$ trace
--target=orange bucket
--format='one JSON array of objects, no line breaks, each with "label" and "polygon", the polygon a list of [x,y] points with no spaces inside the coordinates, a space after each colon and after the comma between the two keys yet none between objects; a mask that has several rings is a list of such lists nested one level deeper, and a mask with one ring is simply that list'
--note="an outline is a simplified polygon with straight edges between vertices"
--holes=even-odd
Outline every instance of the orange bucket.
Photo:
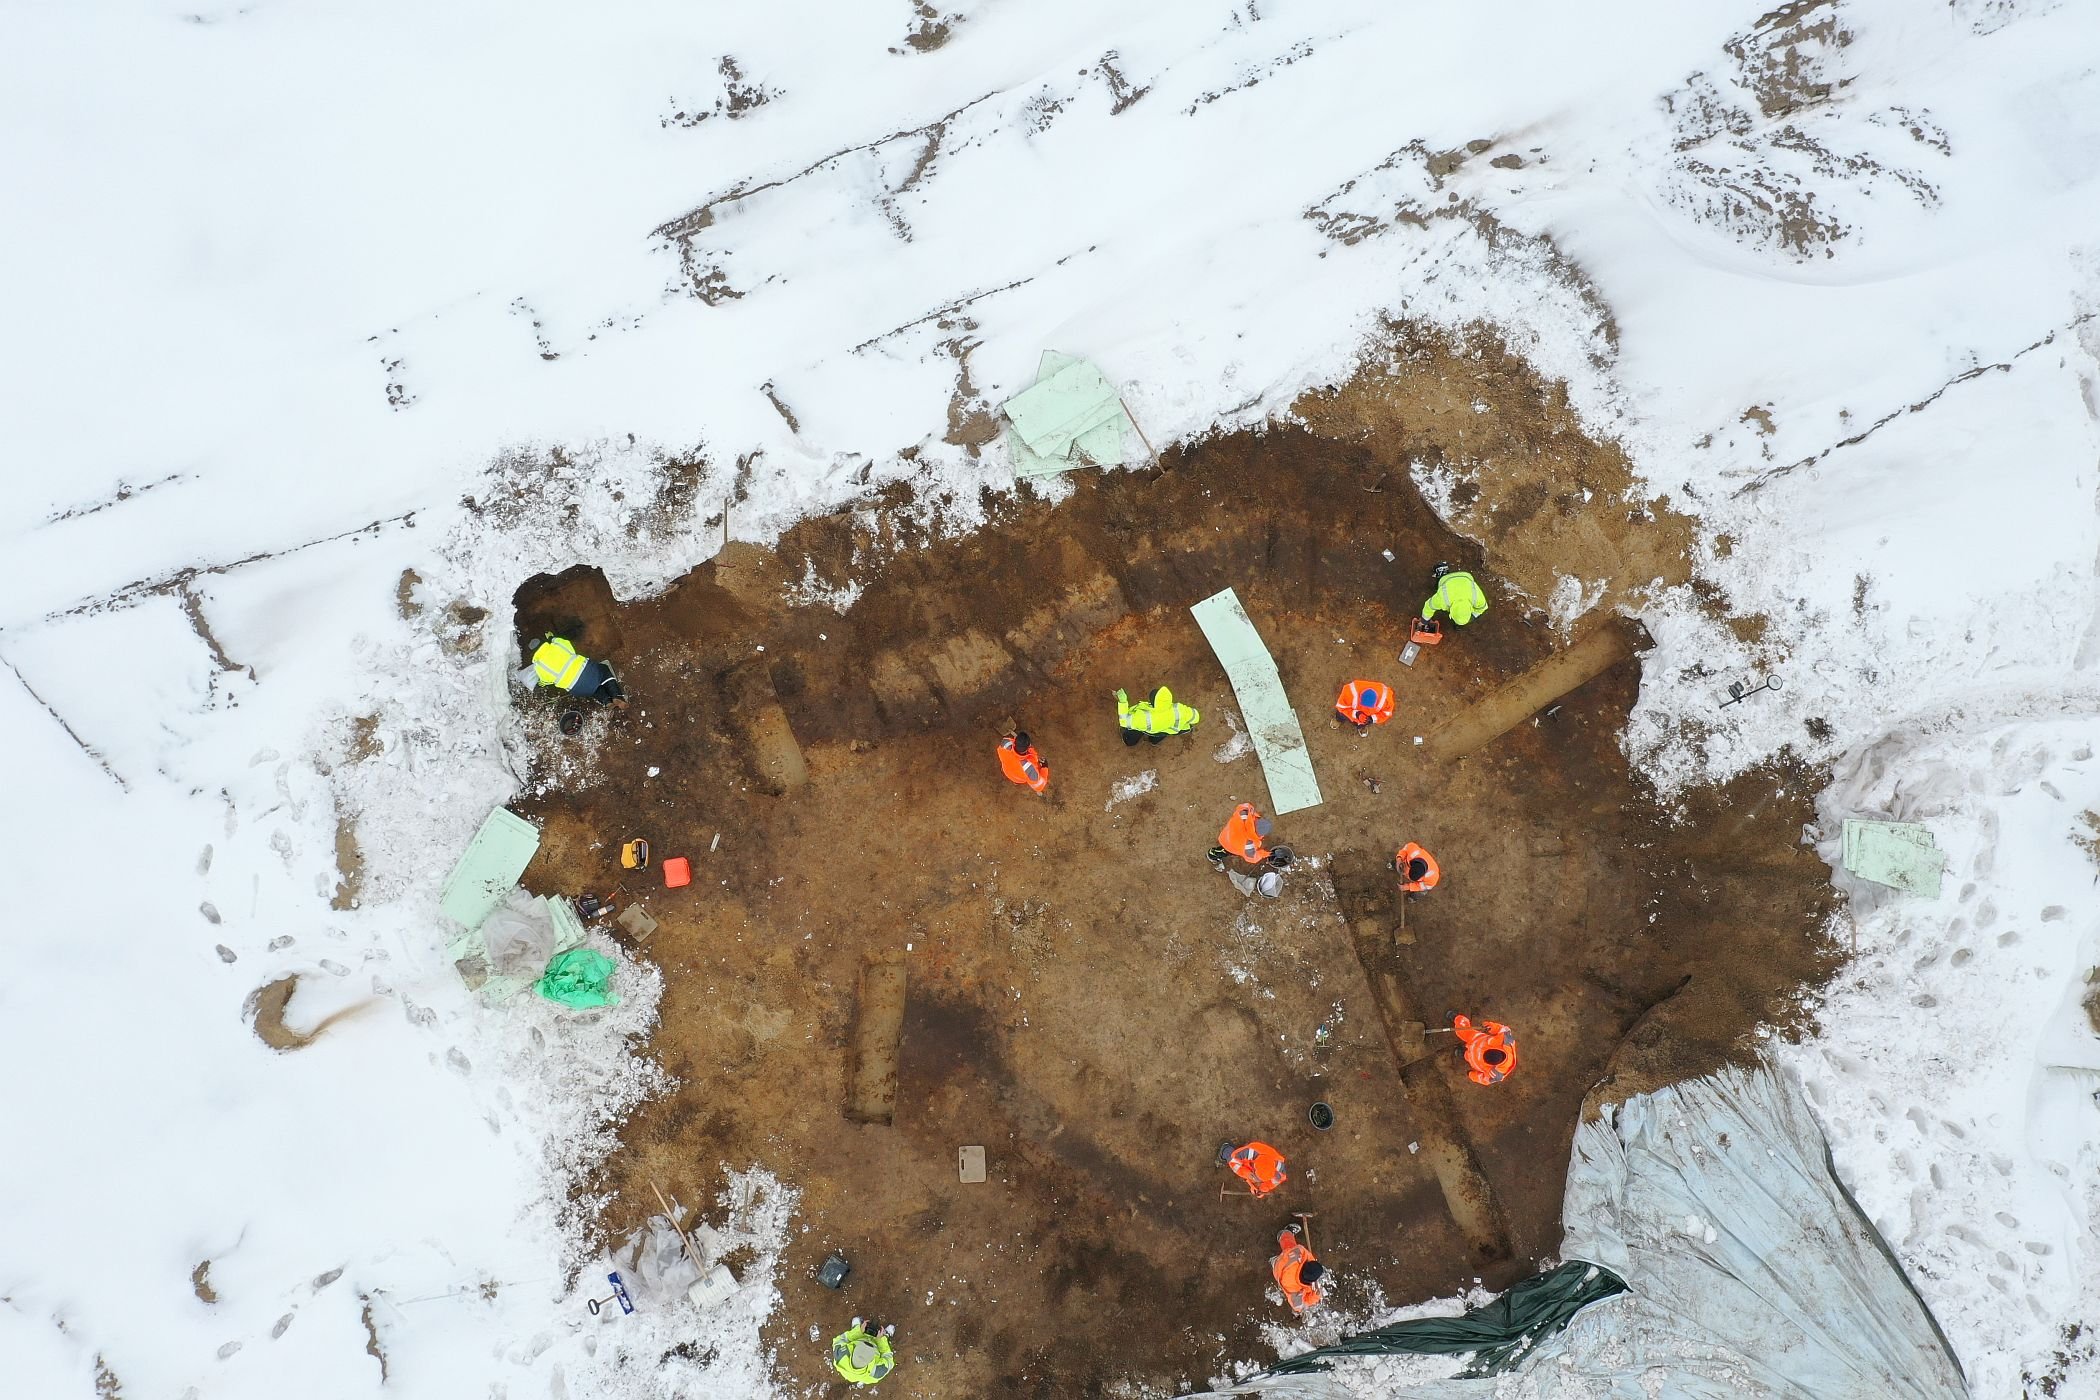
[{"label": "orange bucket", "polygon": [[677,888],[689,885],[691,881],[691,872],[689,859],[685,857],[666,858],[662,863],[662,870],[665,886],[669,888]]}]

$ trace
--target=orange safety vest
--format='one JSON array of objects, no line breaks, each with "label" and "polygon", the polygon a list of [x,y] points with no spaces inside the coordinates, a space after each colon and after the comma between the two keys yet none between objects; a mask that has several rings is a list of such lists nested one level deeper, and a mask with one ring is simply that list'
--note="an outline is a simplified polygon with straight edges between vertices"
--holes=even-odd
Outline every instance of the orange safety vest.
[{"label": "orange safety vest", "polygon": [[1263,1197],[1277,1189],[1287,1178],[1286,1159],[1271,1145],[1255,1140],[1238,1148],[1230,1154],[1229,1165],[1234,1174],[1247,1182],[1254,1197]]},{"label": "orange safety vest", "polygon": [[1315,1261],[1316,1257],[1293,1230],[1283,1230],[1278,1237],[1279,1254],[1272,1259],[1272,1274],[1294,1314],[1301,1314],[1324,1301],[1318,1285],[1304,1282],[1301,1276],[1304,1265]]},{"label": "orange safety vest", "polygon": [[1252,864],[1266,860],[1270,854],[1257,827],[1262,815],[1250,804],[1242,803],[1235,810],[1232,816],[1221,830],[1218,843],[1225,851]]},{"label": "orange safety vest", "polygon": [[1050,773],[1033,745],[1025,752],[1017,752],[1011,735],[999,741],[998,756],[1005,775],[1011,781],[1028,787],[1038,795],[1046,790]]},{"label": "orange safety vest", "polygon": [[1344,685],[1336,703],[1336,710],[1348,722],[1360,726],[1367,724],[1383,725],[1393,718],[1395,707],[1394,694],[1390,687],[1374,681],[1352,680]]},{"label": "orange safety vest", "polygon": [[[1420,893],[1434,888],[1440,883],[1440,867],[1428,851],[1415,842],[1408,842],[1395,854],[1395,868],[1401,877],[1401,888],[1408,893]],[[1420,879],[1410,880],[1408,872],[1411,862],[1420,859],[1428,868]]]},{"label": "orange safety vest", "polygon": [[[1484,1085],[1492,1085],[1507,1079],[1517,1066],[1516,1041],[1508,1026],[1485,1020],[1477,1026],[1467,1017],[1458,1014],[1453,1021],[1453,1029],[1463,1043],[1471,1081]],[[1489,1061],[1489,1052],[1496,1052],[1498,1060]]]}]

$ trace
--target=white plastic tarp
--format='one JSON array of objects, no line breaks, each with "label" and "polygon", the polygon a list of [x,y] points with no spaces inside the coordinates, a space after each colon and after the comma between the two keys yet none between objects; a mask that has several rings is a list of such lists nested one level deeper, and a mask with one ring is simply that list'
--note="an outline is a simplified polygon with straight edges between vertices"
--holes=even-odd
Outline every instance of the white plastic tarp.
[{"label": "white plastic tarp", "polygon": [[[1961,1400],[1969,1394],[1962,1372],[1937,1324],[1882,1240],[1835,1174],[1824,1138],[1794,1082],[1773,1070],[1731,1070],[1632,1099],[1576,1133],[1564,1206],[1563,1258],[1603,1265],[1627,1282],[1627,1293],[1588,1306],[1511,1375],[1434,1381],[1378,1391],[1412,1400],[1549,1400]],[[1338,1396],[1338,1376],[1258,1378],[1218,1394],[1321,1400]]]}]

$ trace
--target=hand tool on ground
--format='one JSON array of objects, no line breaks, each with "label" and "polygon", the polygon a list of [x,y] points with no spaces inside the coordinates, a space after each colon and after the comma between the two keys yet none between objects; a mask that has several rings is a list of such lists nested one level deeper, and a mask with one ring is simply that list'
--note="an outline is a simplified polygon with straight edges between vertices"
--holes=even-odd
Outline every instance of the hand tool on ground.
[{"label": "hand tool on ground", "polygon": [[613,1291],[609,1297],[602,1299],[595,1298],[587,1300],[586,1305],[591,1316],[597,1316],[605,1305],[614,1301],[618,1302],[624,1315],[633,1313],[635,1309],[628,1291],[619,1273],[613,1272],[606,1275]]},{"label": "hand tool on ground", "polygon": [[687,1256],[704,1277],[707,1270],[707,1265],[678,1221],[677,1215],[658,1185],[651,1179],[649,1183],[667,1220],[678,1235]]},{"label": "hand tool on ground", "polygon": [[1309,1222],[1314,1212],[1293,1212],[1294,1219],[1299,1223],[1300,1237],[1309,1253],[1316,1253],[1312,1248]]}]

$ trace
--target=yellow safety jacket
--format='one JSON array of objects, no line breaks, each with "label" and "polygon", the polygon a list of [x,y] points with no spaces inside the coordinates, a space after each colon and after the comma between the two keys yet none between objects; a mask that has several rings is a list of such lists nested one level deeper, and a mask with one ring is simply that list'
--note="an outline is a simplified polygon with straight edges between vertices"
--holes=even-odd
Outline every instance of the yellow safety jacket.
[{"label": "yellow safety jacket", "polygon": [[536,651],[533,658],[533,666],[539,685],[554,685],[566,691],[573,689],[589,661],[566,639],[549,636]]},{"label": "yellow safety jacket", "polygon": [[1448,611],[1454,623],[1463,626],[1488,609],[1487,598],[1470,573],[1455,571],[1443,575],[1436,591],[1424,605],[1421,615],[1425,621],[1433,619],[1439,611]]},{"label": "yellow safety jacket", "polygon": [[882,1333],[869,1334],[862,1326],[857,1325],[832,1340],[832,1359],[834,1368],[841,1377],[856,1385],[875,1385],[894,1369],[895,1359],[890,1339]]},{"label": "yellow safety jacket", "polygon": [[1131,704],[1123,690],[1117,692],[1119,726],[1125,729],[1147,734],[1180,734],[1192,729],[1200,720],[1200,712],[1194,708],[1176,702],[1169,687],[1161,686],[1151,700]]}]

